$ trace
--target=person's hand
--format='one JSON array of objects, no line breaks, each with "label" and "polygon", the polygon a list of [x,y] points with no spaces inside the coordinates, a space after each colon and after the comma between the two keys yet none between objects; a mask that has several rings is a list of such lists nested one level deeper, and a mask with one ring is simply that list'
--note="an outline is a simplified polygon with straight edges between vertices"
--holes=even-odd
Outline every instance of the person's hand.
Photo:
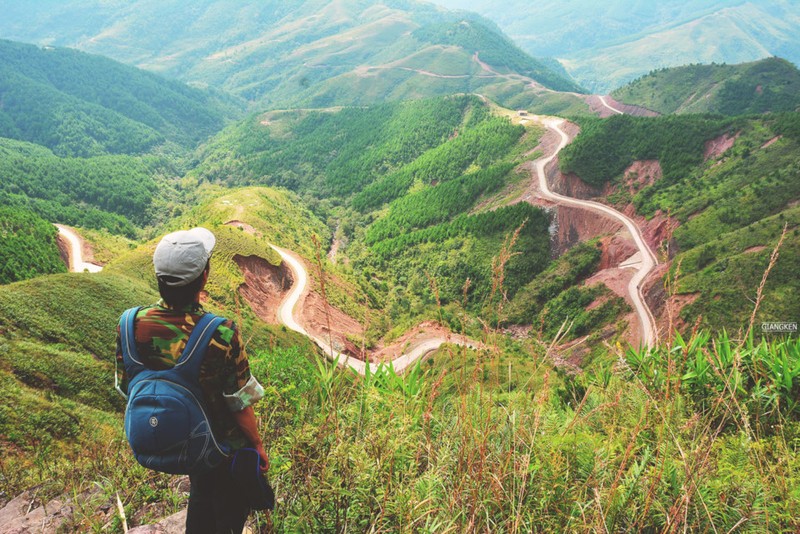
[{"label": "person's hand", "polygon": [[270,464],[268,455],[265,450],[262,443],[257,445],[256,450],[260,457],[260,466],[261,472],[267,472]]}]

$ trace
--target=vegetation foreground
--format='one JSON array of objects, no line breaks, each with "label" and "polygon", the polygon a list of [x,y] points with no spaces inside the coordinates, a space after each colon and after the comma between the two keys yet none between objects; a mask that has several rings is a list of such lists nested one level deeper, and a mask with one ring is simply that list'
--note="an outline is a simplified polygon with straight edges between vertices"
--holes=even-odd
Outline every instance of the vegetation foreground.
[{"label": "vegetation foreground", "polygon": [[[268,392],[256,409],[272,459],[271,477],[279,498],[274,514],[255,518],[265,531],[295,532],[632,531],[796,531],[800,526],[800,457],[796,451],[800,436],[800,342],[791,338],[757,342],[750,336],[740,343],[698,332],[648,352],[610,348],[608,357],[594,362],[590,370],[572,376],[551,364],[550,348],[533,339],[509,344],[489,331],[490,348],[479,353],[449,345],[402,377],[389,370],[358,378],[298,348],[275,348],[253,355],[253,370]],[[172,478],[141,469],[131,457],[121,432],[121,415],[117,429],[115,436],[82,444],[81,455],[61,460],[44,440],[31,448],[28,455],[7,457],[2,462],[2,490],[5,496],[37,484],[37,500],[66,491],[83,501],[68,531],[122,531],[120,516],[99,513],[118,495],[134,524],[151,523],[184,507],[186,498]]]}]

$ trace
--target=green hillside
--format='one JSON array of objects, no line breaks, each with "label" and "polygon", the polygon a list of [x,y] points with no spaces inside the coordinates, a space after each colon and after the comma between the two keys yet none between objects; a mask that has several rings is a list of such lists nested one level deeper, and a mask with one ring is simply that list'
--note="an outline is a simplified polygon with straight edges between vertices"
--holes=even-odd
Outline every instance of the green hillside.
[{"label": "green hillside", "polygon": [[[493,530],[590,530],[598,524],[613,530],[662,530],[677,525],[693,530],[732,529],[744,518],[757,531],[791,530],[797,526],[798,456],[792,445],[798,432],[798,341],[742,342],[701,333],[645,353],[611,349],[581,375],[569,375],[549,361],[547,347],[533,340],[493,342],[487,350],[475,351],[446,346],[402,378],[387,370],[360,379],[327,367],[293,336],[250,343],[252,372],[265,387],[267,397],[254,407],[271,457],[270,479],[283,503],[269,516],[256,516],[257,527],[281,531],[388,530]],[[68,516],[67,531],[123,530],[115,509],[117,496],[123,504],[129,528],[154,522],[185,507],[186,497],[175,484],[175,478],[147,471],[136,464],[122,435],[122,401],[113,390],[112,345],[117,309],[153,297],[153,293],[120,275],[60,275],[0,287],[0,327],[4,332],[0,357],[0,445],[3,456],[2,493],[10,496],[35,485],[43,503],[56,496],[92,490]],[[661,512],[688,500],[690,505],[682,511]],[[35,307],[19,305],[25,300],[40,303]]]},{"label": "green hillside", "polygon": [[57,229],[52,225],[24,207],[11,207],[0,201],[0,257],[4,258],[0,270],[0,285],[35,277],[40,275],[65,272],[66,268],[59,255],[56,240]]},{"label": "green hillside", "polygon": [[106,154],[138,154],[150,151],[167,141],[189,148],[224,127],[225,118],[238,112],[234,99],[221,99],[210,94],[101,57],[61,48],[46,48],[0,40],[0,96],[3,104],[0,108],[0,137],[12,138],[46,146],[59,155],[88,157]]},{"label": "green hillside", "polygon": [[[203,183],[280,185],[296,191],[345,243],[338,252],[359,276],[360,283],[383,318],[372,325],[371,337],[379,338],[396,327],[413,324],[413,318],[430,316],[435,302],[450,304],[462,301],[464,283],[469,279],[469,307],[479,309],[492,294],[492,258],[499,254],[506,238],[522,226],[507,268],[506,289],[511,295],[549,263],[549,219],[542,211],[525,204],[474,214],[473,207],[521,179],[513,168],[523,161],[523,154],[537,145],[540,130],[528,130],[492,113],[488,105],[477,97],[458,96],[368,107],[264,113],[225,130],[198,153],[200,163],[189,176]],[[431,279],[437,279],[438,297],[431,290]]]},{"label": "green hillside", "polygon": [[151,225],[163,220],[170,213],[159,213],[163,203],[155,203],[156,192],[164,192],[163,184],[178,173],[174,161],[166,156],[101,156],[89,158],[59,157],[46,148],[37,145],[0,138],[0,172],[4,178],[0,184],[1,200],[4,205],[21,206],[29,208],[48,221],[99,229],[104,228],[118,234],[134,235],[137,227]]},{"label": "green hillside", "polygon": [[[191,83],[217,87],[268,108],[317,107],[333,105],[372,104],[385,101],[477,91],[504,79],[482,70],[472,58],[476,52],[497,71],[530,77],[550,89],[579,90],[577,84],[521,51],[490,22],[473,14],[453,14],[424,2],[401,0],[370,2],[359,0],[298,0],[290,2],[237,2],[230,0],[200,0],[188,7],[177,0],[155,3],[142,0],[124,6],[93,0],[73,0],[69,2],[35,4],[23,9],[12,7],[0,23],[0,34],[24,41],[69,46],[106,56]],[[544,93],[537,98],[547,100],[550,96]],[[421,66],[419,56],[427,57]]]},{"label": "green hillside", "polygon": [[731,116],[772,112],[797,111],[800,107],[800,70],[789,62],[778,58],[771,58],[756,62],[737,65],[693,65],[655,71],[613,92],[614,98],[621,102],[644,107],[663,114],[718,113]]},{"label": "green hillside", "polygon": [[[797,281],[799,239],[796,203],[800,200],[797,154],[800,149],[800,113],[789,113],[757,119],[723,119],[718,116],[673,116],[647,119],[621,116],[604,121],[586,121],[584,131],[563,154],[562,170],[576,173],[592,185],[612,184],[615,192],[605,200],[622,207],[631,204],[639,214],[649,217],[666,212],[681,224],[674,232],[671,251],[677,293],[697,296],[692,304],[683,309],[682,316],[689,326],[697,321],[712,328],[736,331],[747,325],[772,249],[777,245],[784,226],[788,229],[778,260],[764,289],[764,303],[757,316],[758,321],[788,321],[800,312],[799,286]],[[623,184],[622,172],[636,160],[659,160],[664,176],[652,185],[638,186],[632,194]],[[726,134],[733,146],[720,157],[704,158],[705,142]],[[741,306],[743,297],[749,300],[747,305]]]}]

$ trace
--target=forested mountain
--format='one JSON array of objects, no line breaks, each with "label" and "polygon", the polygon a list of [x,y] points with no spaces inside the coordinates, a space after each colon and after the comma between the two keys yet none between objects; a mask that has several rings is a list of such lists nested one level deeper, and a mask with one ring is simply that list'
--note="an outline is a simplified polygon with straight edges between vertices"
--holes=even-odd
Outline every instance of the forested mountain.
[{"label": "forested mountain", "polygon": [[226,118],[238,114],[238,105],[233,98],[217,96],[104,58],[68,49],[36,46],[0,40],[0,136],[36,143],[51,148],[57,155],[86,157],[107,154],[137,154],[147,152],[168,141],[189,148],[223,128]]},{"label": "forested mountain", "polygon": [[[561,165],[565,171],[575,173],[590,184],[606,187],[606,201],[648,217],[668,215],[679,223],[670,242],[673,270],[670,276],[678,278],[674,290],[692,302],[682,310],[681,317],[688,325],[696,322],[717,329],[738,330],[746,323],[752,310],[750,305],[740,306],[743,298],[753,300],[769,261],[770,251],[777,245],[784,227],[788,230],[780,251],[780,258],[763,288],[764,300],[757,319],[766,321],[796,316],[800,309],[800,288],[796,274],[800,268],[800,209],[800,167],[797,156],[800,146],[800,113],[766,115],[764,119],[692,115],[649,118],[617,116],[604,121],[586,121],[582,133],[564,152]],[[636,161],[658,161],[659,175],[658,180],[648,181],[629,169]],[[713,151],[722,142],[726,149]]]},{"label": "forested mountain", "polygon": [[633,0],[617,0],[598,2],[591,0],[546,0],[542,1],[512,0],[500,3],[490,0],[434,0],[437,5],[475,11],[493,20],[527,52],[538,57],[554,57],[560,59],[567,70],[579,83],[595,92],[607,92],[655,69],[698,63],[741,63],[778,55],[800,65],[800,12],[795,1],[787,0],[671,0],[655,2],[641,2]]},{"label": "forested mountain", "polygon": [[[507,76],[524,76],[552,89],[577,90],[577,85],[521,51],[490,22],[475,15],[449,13],[430,4],[414,1],[319,0],[267,1],[200,0],[190,4],[176,0],[161,2],[102,2],[98,0],[75,0],[22,5],[10,1],[0,2],[5,17],[0,22],[0,36],[36,43],[77,47],[193,83],[210,84],[271,108],[375,103],[380,101],[479,91],[509,98],[511,93],[527,92],[526,84]],[[476,58],[491,65],[492,72],[483,68]]]},{"label": "forested mountain", "polygon": [[90,158],[66,158],[57,156],[49,150],[41,146],[0,138],[0,173],[3,177],[0,188],[3,204],[27,206],[49,221],[92,228],[104,228],[115,233],[135,235],[135,228],[159,222],[169,213],[158,214],[151,211],[159,183],[170,177],[174,178],[177,173],[174,163],[164,156],[101,156]]},{"label": "forested mountain", "polygon": [[225,130],[198,153],[199,164],[189,175],[197,180],[232,185],[258,184],[287,187],[300,193],[320,217],[339,227],[341,235],[349,244],[345,252],[360,271],[391,273],[390,284],[383,283],[380,298],[391,308],[394,320],[419,312],[431,298],[425,273],[439,278],[442,301],[455,302],[462,296],[461,287],[468,278],[473,282],[469,294],[476,305],[489,295],[491,282],[491,257],[499,251],[504,238],[527,221],[518,239],[521,253],[510,261],[508,283],[510,294],[540,271],[549,261],[548,217],[538,209],[524,204],[480,214],[470,213],[479,200],[498,192],[518,179],[513,169],[520,156],[519,144],[534,141],[524,128],[492,114],[488,105],[475,96],[459,96],[366,107],[313,111],[279,111],[256,115]]},{"label": "forested mountain", "polygon": [[621,102],[647,108],[663,114],[678,113],[718,113],[730,116],[771,112],[800,111],[800,70],[788,61],[777,58],[769,58],[757,62],[735,65],[692,65],[654,71],[613,92],[612,96]]}]

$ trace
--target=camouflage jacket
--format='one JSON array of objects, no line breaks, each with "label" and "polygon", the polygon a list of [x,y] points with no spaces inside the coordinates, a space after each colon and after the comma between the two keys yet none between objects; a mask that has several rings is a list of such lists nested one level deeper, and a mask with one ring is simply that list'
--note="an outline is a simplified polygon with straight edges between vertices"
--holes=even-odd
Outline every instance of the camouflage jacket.
[{"label": "camouflage jacket", "polygon": [[[244,409],[263,397],[263,389],[251,374],[247,357],[241,345],[240,335],[234,323],[229,320],[219,326],[213,336],[201,367],[199,380],[205,399],[215,437],[228,443],[234,448],[252,446],[243,435],[231,413]],[[150,369],[165,369],[173,367],[182,353],[193,327],[204,311],[198,303],[179,310],[170,308],[162,301],[153,306],[142,308],[137,314],[134,331],[136,348],[144,364]],[[127,397],[128,378],[125,373],[118,325],[117,331],[116,370],[117,390]]]}]

